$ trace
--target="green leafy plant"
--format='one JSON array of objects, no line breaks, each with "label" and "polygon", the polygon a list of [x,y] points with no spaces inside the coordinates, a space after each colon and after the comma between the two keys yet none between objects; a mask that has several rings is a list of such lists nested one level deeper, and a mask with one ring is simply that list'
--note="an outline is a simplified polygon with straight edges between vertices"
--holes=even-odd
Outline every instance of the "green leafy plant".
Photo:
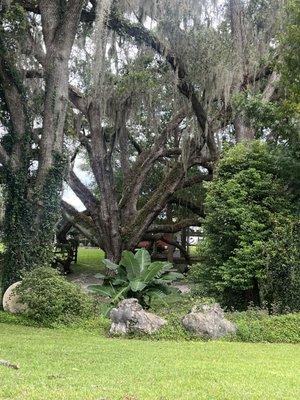
[{"label": "green leafy plant", "polygon": [[182,278],[182,274],[170,271],[172,263],[159,261],[151,262],[151,257],[148,251],[144,249],[139,249],[135,254],[127,250],[123,251],[120,263],[118,265],[107,259],[103,260],[107,268],[113,272],[114,276],[107,276],[103,277],[104,281],[104,285],[92,285],[88,288],[96,293],[111,298],[111,303],[115,304],[122,299],[133,297],[138,299],[141,305],[148,308],[153,297],[159,297],[171,293],[171,288],[167,285],[177,279]]},{"label": "green leafy plant", "polygon": [[86,318],[92,315],[93,308],[91,299],[76,285],[67,281],[64,277],[60,275],[58,271],[49,267],[41,267],[27,273],[23,278],[22,283],[16,290],[20,297],[20,302],[27,304],[26,316],[42,325],[49,326],[56,324],[68,324],[72,323],[77,319]]},{"label": "green leafy plant", "polygon": [[204,238],[198,245],[199,263],[192,266],[190,275],[198,285],[202,286],[201,295],[214,297],[224,307],[245,310],[252,301],[257,307],[266,301],[270,311],[277,302],[277,309],[282,312],[299,310],[299,229],[297,210],[299,199],[298,190],[294,183],[294,179],[289,180],[280,161],[288,154],[282,149],[279,158],[279,147],[275,153],[271,145],[258,141],[247,144],[239,144],[225,151],[216,168],[213,181],[208,183],[205,205]]}]

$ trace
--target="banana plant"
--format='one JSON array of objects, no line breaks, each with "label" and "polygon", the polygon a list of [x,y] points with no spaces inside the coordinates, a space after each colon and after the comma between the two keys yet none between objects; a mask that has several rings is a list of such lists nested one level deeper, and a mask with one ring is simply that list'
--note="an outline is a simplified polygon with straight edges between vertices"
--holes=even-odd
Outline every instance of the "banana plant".
[{"label": "banana plant", "polygon": [[103,260],[106,267],[110,270],[114,271],[114,276],[105,276],[103,279],[103,285],[93,285],[89,286],[90,290],[96,293],[111,299],[111,303],[115,304],[122,299],[132,297],[137,298],[142,306],[148,308],[153,297],[160,297],[170,293],[170,283],[183,277],[180,273],[170,271],[172,264],[168,262],[159,261],[151,262],[151,257],[148,251],[144,249],[139,249],[134,253],[126,250],[122,252],[121,262],[118,265],[107,259]]}]

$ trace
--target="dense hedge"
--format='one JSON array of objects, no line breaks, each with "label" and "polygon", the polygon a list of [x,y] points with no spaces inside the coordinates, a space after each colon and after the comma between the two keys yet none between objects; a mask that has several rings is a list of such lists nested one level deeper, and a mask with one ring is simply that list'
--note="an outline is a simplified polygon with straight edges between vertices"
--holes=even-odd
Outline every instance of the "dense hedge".
[{"label": "dense hedge", "polygon": [[197,283],[203,286],[203,294],[215,297],[223,307],[245,310],[252,304],[261,307],[265,302],[270,310],[275,307],[281,313],[300,311],[300,274],[299,263],[300,251],[299,199],[292,187],[292,183],[287,180],[285,168],[283,168],[283,159],[291,158],[284,148],[274,151],[273,147],[259,141],[255,141],[250,144],[239,144],[225,151],[223,158],[218,162],[213,181],[207,183],[205,203],[204,239],[199,242],[198,255],[200,262],[192,266],[190,277]]}]

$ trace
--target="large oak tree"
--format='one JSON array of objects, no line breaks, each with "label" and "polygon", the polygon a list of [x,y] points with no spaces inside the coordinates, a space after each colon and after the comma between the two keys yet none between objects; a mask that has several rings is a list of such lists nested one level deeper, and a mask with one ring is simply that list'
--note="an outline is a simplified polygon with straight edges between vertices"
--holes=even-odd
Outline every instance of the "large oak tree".
[{"label": "large oak tree", "polygon": [[[92,231],[109,258],[117,260],[123,247],[131,249],[146,235],[166,230],[171,232],[184,226],[199,223],[199,218],[187,221],[168,222],[164,229],[155,224],[164,213],[168,204],[177,203],[177,190],[211,177],[212,165],[218,157],[220,132],[235,130],[237,139],[241,141],[253,137],[253,130],[234,112],[233,96],[250,88],[260,91],[267,101],[275,94],[276,75],[272,70],[270,62],[274,55],[270,47],[270,41],[278,29],[276,25],[277,1],[272,2],[273,15],[264,2],[230,1],[225,11],[215,16],[214,2],[183,1],[86,1],[82,0],[52,1],[18,0],[4,3],[1,9],[0,77],[1,121],[3,132],[0,154],[7,199],[5,231],[6,257],[4,268],[4,287],[19,278],[22,271],[51,261],[54,228],[56,223],[65,162],[64,137],[68,130],[66,120],[75,122],[78,142],[86,151],[97,190],[96,195],[80,181],[71,168],[68,182],[87,208],[84,220],[85,232]],[[161,90],[164,100],[159,106],[144,110],[149,123],[147,148],[139,146],[136,133],[141,121],[138,104],[131,105],[138,91],[122,96],[106,88],[123,77],[124,58],[138,58],[145,49],[149,49],[161,75],[174,78],[175,93],[170,82],[162,85]],[[161,171],[161,181],[149,195],[146,202],[140,203],[147,180],[158,164]],[[202,208],[186,200],[187,207],[194,208],[194,216],[203,215]],[[122,172],[122,190],[118,192],[116,174],[118,167]],[[74,219],[76,211],[64,203],[65,214]],[[157,125],[151,124],[151,112]],[[89,59],[93,59],[87,69]]]}]

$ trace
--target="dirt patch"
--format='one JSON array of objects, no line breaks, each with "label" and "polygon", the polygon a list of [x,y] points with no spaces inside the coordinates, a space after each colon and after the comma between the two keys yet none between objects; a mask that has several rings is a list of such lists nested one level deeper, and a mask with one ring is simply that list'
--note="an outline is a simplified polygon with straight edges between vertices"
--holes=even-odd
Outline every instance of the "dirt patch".
[{"label": "dirt patch", "polygon": [[103,280],[95,277],[94,275],[90,274],[82,274],[76,275],[70,274],[72,275],[67,276],[67,278],[69,281],[74,283],[81,287],[81,288],[84,292],[88,293],[90,292],[88,288],[88,286],[93,285],[101,285],[103,282]]}]

